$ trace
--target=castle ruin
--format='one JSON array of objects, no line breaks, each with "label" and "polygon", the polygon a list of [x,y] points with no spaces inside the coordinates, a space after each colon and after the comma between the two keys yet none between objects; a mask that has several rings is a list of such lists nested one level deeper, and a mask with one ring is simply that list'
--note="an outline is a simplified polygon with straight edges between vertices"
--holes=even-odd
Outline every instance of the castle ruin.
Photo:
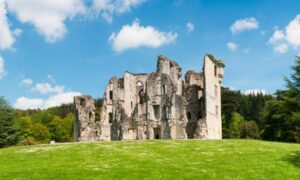
[{"label": "castle ruin", "polygon": [[122,78],[112,77],[109,82],[105,90],[99,121],[95,121],[95,111],[94,100],[89,96],[78,96],[74,98],[75,111],[74,136],[74,141],[101,141],[124,140],[166,139],[222,139],[221,116],[221,86],[223,75],[224,65],[223,61],[217,60],[211,55],[204,55],[203,72],[187,71],[184,81],[183,79],[180,65],[164,56],[159,56],[157,62],[157,71],[152,73],[134,74],[126,71]]}]

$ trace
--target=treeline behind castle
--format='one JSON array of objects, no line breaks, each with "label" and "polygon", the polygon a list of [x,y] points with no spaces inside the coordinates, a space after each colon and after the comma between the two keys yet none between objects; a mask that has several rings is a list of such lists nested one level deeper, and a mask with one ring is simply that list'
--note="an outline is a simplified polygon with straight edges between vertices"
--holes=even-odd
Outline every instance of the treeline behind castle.
[{"label": "treeline behind castle", "polygon": [[[239,91],[230,90],[229,88],[222,88],[222,128],[223,138],[234,139],[243,138],[290,142],[300,142],[300,57],[296,57],[295,65],[292,68],[292,74],[290,78],[285,77],[286,89],[277,91],[274,95],[262,94],[244,94]],[[18,144],[25,145],[30,145],[38,143],[47,143],[51,140],[58,142],[71,142],[73,139],[72,132],[73,134],[74,109],[73,104],[68,104],[44,110],[19,110],[13,109],[3,97],[0,97],[0,147],[4,147]],[[100,111],[102,100],[98,98],[95,102],[96,110],[96,120],[100,120]]]}]

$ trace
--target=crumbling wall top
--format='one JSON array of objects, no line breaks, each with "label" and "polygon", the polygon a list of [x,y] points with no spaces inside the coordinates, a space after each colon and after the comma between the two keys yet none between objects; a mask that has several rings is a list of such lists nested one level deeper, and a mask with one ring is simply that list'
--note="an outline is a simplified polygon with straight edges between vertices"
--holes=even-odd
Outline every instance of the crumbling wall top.
[{"label": "crumbling wall top", "polygon": [[160,55],[158,56],[157,65],[157,72],[165,72],[166,65],[169,65],[168,68],[171,68],[175,66],[178,70],[178,72],[181,72],[182,68],[174,61],[169,59],[166,57],[162,55]]},{"label": "crumbling wall top", "polygon": [[217,65],[223,67],[224,69],[225,65],[223,60],[219,60],[215,58],[212,54],[207,54],[205,55],[209,57],[209,59],[210,59]]}]

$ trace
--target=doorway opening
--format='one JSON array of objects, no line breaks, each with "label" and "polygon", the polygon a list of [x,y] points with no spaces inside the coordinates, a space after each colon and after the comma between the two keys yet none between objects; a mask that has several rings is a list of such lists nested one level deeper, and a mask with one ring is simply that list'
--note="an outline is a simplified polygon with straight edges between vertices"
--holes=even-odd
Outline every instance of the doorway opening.
[{"label": "doorway opening", "polygon": [[154,128],[154,139],[161,139],[161,132],[160,128]]}]

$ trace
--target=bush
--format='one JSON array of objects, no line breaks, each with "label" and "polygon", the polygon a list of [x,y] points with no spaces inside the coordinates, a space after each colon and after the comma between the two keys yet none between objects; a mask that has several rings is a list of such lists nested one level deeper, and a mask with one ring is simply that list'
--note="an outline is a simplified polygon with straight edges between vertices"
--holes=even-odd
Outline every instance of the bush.
[{"label": "bush", "polygon": [[26,139],[22,141],[18,144],[21,145],[26,145],[24,146],[29,145],[33,145],[37,144],[37,142],[31,139]]},{"label": "bush", "polygon": [[258,139],[259,137],[259,130],[258,126],[255,121],[245,121],[240,124],[240,130],[241,138],[250,139]]}]

